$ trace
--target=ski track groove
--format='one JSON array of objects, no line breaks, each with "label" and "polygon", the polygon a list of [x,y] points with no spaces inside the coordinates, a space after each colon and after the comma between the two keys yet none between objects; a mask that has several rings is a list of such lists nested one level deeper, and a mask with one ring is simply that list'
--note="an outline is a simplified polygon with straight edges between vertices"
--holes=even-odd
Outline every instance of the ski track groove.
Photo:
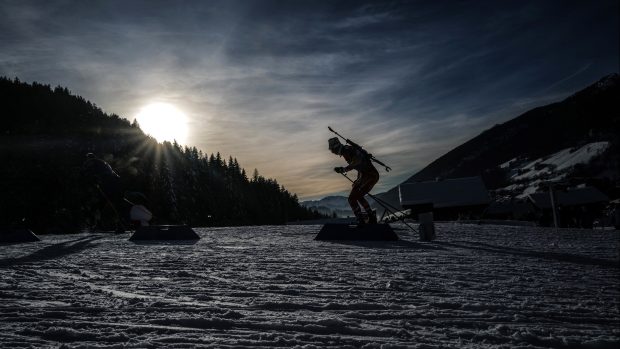
[{"label": "ski track groove", "polygon": [[401,242],[321,242],[312,240],[320,226],[275,226],[196,229],[203,238],[196,243],[137,244],[127,241],[128,235],[91,234],[43,236],[41,243],[0,245],[0,348],[52,347],[85,348],[201,347],[232,348],[259,346],[276,347],[399,347],[442,348],[449,347],[614,348],[620,345],[620,231],[559,230],[542,228],[465,225],[437,223],[438,240],[430,243],[418,242],[416,236],[395,223]]}]

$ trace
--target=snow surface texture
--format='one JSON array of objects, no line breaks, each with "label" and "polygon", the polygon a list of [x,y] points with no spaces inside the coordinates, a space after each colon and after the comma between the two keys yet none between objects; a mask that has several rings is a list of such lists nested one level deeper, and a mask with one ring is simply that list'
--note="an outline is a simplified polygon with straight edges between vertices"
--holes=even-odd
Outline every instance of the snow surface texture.
[{"label": "snow surface texture", "polygon": [[312,240],[321,226],[287,226],[196,229],[203,239],[194,244],[138,244],[127,241],[128,235],[70,235],[42,236],[42,242],[0,246],[0,346],[8,348],[33,347],[98,348],[164,347],[168,348],[269,346],[395,348],[401,347],[422,348],[470,347],[505,348],[617,348],[620,341],[619,231],[558,230],[544,228],[446,224],[437,224],[438,240],[428,243],[417,242],[416,235],[403,230],[404,226],[393,224],[403,240],[395,242],[321,242]]}]

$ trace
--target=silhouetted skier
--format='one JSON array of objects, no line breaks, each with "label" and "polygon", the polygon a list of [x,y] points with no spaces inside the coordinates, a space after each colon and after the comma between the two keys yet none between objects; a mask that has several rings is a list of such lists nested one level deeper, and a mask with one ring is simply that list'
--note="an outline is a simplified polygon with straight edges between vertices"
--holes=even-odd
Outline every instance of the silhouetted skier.
[{"label": "silhouetted skier", "polygon": [[364,196],[372,189],[379,179],[379,174],[377,170],[371,162],[371,157],[367,152],[360,148],[342,144],[337,137],[329,139],[329,151],[344,158],[348,164],[346,167],[335,167],[334,170],[339,173],[345,173],[351,170],[357,170],[358,174],[357,179],[353,182],[351,191],[348,198],[348,201],[360,225],[368,223],[373,224],[377,223],[376,213],[371,208]]},{"label": "silhouetted skier", "polygon": [[95,186],[105,201],[100,205],[102,209],[106,203],[111,205],[117,216],[120,230],[125,224],[126,219],[124,206],[125,204],[120,176],[116,173],[108,163],[101,159],[96,157],[93,153],[89,153],[85,156],[87,158],[82,167],[81,173],[83,178],[91,185]]}]

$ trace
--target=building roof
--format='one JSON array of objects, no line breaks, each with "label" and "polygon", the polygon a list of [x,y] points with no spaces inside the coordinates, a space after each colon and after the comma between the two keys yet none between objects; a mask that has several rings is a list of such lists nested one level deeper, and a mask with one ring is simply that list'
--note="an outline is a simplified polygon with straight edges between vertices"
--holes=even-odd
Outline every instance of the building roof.
[{"label": "building roof", "polygon": [[[564,191],[560,190],[555,190],[556,203],[557,205],[568,206],[573,206],[589,204],[604,203],[609,201],[609,199],[604,193],[593,187],[584,187],[586,188],[581,188]],[[535,206],[542,209],[547,209],[551,208],[550,192],[538,192],[529,195],[528,197]]]},{"label": "building roof", "polygon": [[471,206],[486,205],[491,201],[486,188],[480,177],[477,176],[434,181],[409,183],[401,184],[399,190],[401,206],[411,206],[432,203],[435,208],[441,208]]}]

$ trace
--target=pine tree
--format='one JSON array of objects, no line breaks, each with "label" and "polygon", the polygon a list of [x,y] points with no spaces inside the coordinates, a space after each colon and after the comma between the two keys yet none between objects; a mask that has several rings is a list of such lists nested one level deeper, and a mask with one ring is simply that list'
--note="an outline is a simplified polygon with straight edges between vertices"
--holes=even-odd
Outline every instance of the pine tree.
[{"label": "pine tree", "polygon": [[[37,233],[78,231],[90,225],[94,211],[100,210],[104,224],[113,225],[116,218],[114,210],[97,208],[102,199],[95,187],[85,181],[79,171],[87,153],[91,152],[108,161],[121,177],[124,190],[142,193],[146,198],[145,204],[156,216],[156,223],[186,223],[193,226],[255,224],[282,224],[286,221],[313,218],[315,214],[299,205],[297,197],[287,191],[274,180],[263,178],[255,168],[251,180],[233,155],[224,162],[220,153],[207,155],[194,147],[182,147],[176,141],[160,143],[142,132],[137,121],[130,122],[115,115],[106,114],[94,104],[72,94],[68,89],[35,83],[25,84],[16,79],[0,78],[0,105],[5,115],[0,156],[5,166],[0,168],[0,191],[6,199],[0,200],[0,226],[27,225]],[[44,144],[44,151],[33,145]]]}]

